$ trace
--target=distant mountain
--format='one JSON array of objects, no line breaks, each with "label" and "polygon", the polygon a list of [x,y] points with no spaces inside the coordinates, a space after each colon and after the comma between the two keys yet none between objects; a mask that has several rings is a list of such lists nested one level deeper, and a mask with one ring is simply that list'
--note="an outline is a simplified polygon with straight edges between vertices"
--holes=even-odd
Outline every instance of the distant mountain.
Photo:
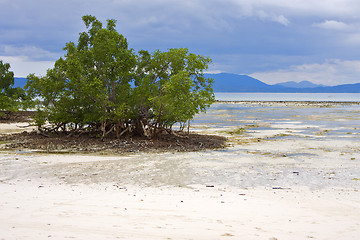
[{"label": "distant mountain", "polygon": [[[360,83],[354,84],[349,84],[334,86],[320,86],[313,84],[309,82],[311,87],[300,87],[298,84],[297,87],[289,87],[278,84],[273,85],[269,85],[259,80],[246,75],[241,75],[225,73],[218,74],[205,74],[205,77],[209,77],[214,79],[215,81],[213,88],[215,92],[263,92],[286,93],[360,93]],[[24,87],[27,82],[27,78],[14,78],[14,87]],[[312,86],[315,85],[316,87]]]},{"label": "distant mountain", "polygon": [[21,78],[15,77],[14,80],[14,86],[12,87],[19,87],[23,88],[26,84],[27,83],[27,79],[25,78]]},{"label": "distant mountain", "polygon": [[215,81],[213,88],[215,92],[282,92],[287,90],[288,88],[280,86],[269,85],[257,79],[251,77],[247,75],[241,75],[226,73],[222,73],[218,74],[205,74],[205,77],[209,77],[214,79]]},{"label": "distant mountain", "polygon": [[205,74],[205,78],[206,77],[214,78],[215,82],[213,87],[216,92],[239,92],[237,91],[243,92],[266,91],[267,91],[273,87],[271,86],[266,84],[256,79],[246,75],[241,75],[225,73],[222,73],[218,74]]},{"label": "distant mountain", "polygon": [[357,84],[348,84],[333,86],[321,87],[311,88],[301,89],[305,91],[300,91],[298,92],[313,93],[360,93],[360,83],[355,83]]},{"label": "distant mountain", "polygon": [[293,81],[290,81],[286,82],[275,84],[277,86],[281,86],[293,88],[309,88],[322,87],[326,87],[325,85],[321,85],[315,84],[309,81],[305,81],[297,82]]},{"label": "distant mountain", "polygon": [[241,75],[225,73],[221,73],[219,74],[205,74],[205,78],[206,77],[214,78],[215,82],[213,86],[214,92],[262,92],[285,93],[360,93],[360,83],[354,84],[349,84],[334,86],[328,86],[306,87],[302,88],[296,87],[289,87],[278,85],[269,85],[264,83],[259,80],[246,75]]}]

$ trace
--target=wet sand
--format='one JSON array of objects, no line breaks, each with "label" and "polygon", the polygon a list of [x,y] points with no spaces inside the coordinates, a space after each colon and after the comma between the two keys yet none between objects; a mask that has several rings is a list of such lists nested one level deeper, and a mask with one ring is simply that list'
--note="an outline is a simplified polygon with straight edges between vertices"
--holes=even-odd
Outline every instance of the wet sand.
[{"label": "wet sand", "polygon": [[221,150],[196,152],[134,153],[117,155],[103,154],[44,154],[22,150],[2,152],[0,156],[0,239],[298,239],[358,239],[360,232],[360,153],[359,145],[360,109],[357,105],[333,105],[327,109],[317,106],[303,107],[294,104],[277,106],[256,104],[216,104],[207,114],[198,116],[193,125],[193,132],[224,135],[229,138],[228,147]]}]

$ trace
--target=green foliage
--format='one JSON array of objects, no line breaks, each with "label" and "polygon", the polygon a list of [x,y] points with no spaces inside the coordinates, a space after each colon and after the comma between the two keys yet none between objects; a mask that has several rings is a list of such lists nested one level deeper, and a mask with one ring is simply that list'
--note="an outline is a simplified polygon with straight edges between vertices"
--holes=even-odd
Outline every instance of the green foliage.
[{"label": "green foliage", "polygon": [[135,82],[134,99],[138,98],[137,109],[142,111],[138,113],[138,120],[144,124],[152,127],[150,133],[143,133],[152,135],[159,129],[169,128],[176,123],[183,123],[192,118],[198,113],[207,109],[214,100],[212,88],[212,80],[203,78],[203,72],[211,61],[209,58],[204,57],[189,53],[187,49],[171,49],[166,52],[155,51],[151,54],[145,51],[139,52],[137,75],[141,77]]},{"label": "green foliage", "polygon": [[102,138],[114,131],[119,137],[126,132],[153,137],[159,132],[165,130],[169,131],[175,123],[181,123],[193,118],[196,113],[206,110],[214,100],[214,95],[212,89],[212,80],[203,77],[203,72],[211,62],[209,58],[189,53],[187,49],[170,49],[166,52],[156,51],[152,53],[142,50],[136,55],[133,50],[128,48],[128,44],[126,38],[115,30],[115,20],[108,20],[106,28],[93,16],[88,15],[82,18],[88,31],[79,34],[78,43],[68,42],[65,47],[66,54],[56,62],[54,68],[49,70],[44,77],[28,75],[27,93],[33,99],[39,99],[32,102],[38,109],[36,121],[40,129],[59,131],[79,130],[100,131]]},{"label": "green foliage", "polygon": [[13,88],[14,82],[14,73],[11,71],[9,71],[10,67],[10,63],[4,63],[0,59],[0,111],[5,111],[9,112],[16,111],[21,107],[21,100],[25,98],[24,90],[18,87],[17,88]]}]

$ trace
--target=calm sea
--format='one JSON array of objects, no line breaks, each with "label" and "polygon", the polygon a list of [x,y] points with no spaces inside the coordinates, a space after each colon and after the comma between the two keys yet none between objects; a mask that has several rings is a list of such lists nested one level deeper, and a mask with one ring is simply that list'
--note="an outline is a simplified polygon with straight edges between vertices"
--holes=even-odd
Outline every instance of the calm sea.
[{"label": "calm sea", "polygon": [[360,102],[360,93],[215,93],[216,100],[223,101],[324,101],[345,102]]}]

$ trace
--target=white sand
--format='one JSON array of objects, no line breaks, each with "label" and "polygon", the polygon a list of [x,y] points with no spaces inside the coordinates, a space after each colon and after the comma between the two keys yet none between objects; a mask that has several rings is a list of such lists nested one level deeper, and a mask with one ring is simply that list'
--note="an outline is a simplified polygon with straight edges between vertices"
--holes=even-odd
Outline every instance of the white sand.
[{"label": "white sand", "polygon": [[[360,180],[360,152],[356,129],[353,134],[342,133],[333,138],[316,134],[322,126],[307,131],[309,124],[294,121],[274,122],[271,129],[263,130],[250,129],[244,136],[232,137],[231,147],[225,150],[191,153],[133,154],[119,156],[80,154],[46,154],[19,152],[0,152],[0,239],[224,239],[360,239]],[[278,133],[290,133],[297,137],[276,139]],[[242,139],[260,139],[246,144],[241,144]]]},{"label": "white sand", "polygon": [[141,188],[137,186],[128,186],[127,190],[108,185],[79,185],[75,186],[47,185],[40,187],[35,184],[23,183],[10,187],[2,184],[0,188],[3,194],[1,200],[0,230],[3,239],[63,239],[67,238],[72,239],[226,239],[230,237],[234,239],[270,239],[274,236],[278,239],[356,239],[359,235],[359,202],[354,201],[355,196],[358,200],[360,195],[346,190],[339,195],[333,191],[320,191],[312,192],[307,189],[287,190],[252,189],[248,190],[200,187],[192,189],[168,187],[156,188]]},{"label": "white sand", "polygon": [[15,133],[17,133],[25,131],[30,131],[34,129],[36,128],[28,123],[9,123],[11,124],[5,123],[0,123],[0,134]]},{"label": "white sand", "polygon": [[[277,159],[280,167],[265,165],[271,162],[266,156],[255,158],[256,154],[250,154],[241,164],[230,156],[228,162],[224,163],[215,162],[222,157],[220,153],[185,153],[177,154],[165,153],[160,155],[104,156],[70,155],[1,154],[0,189],[0,239],[188,239],[272,239],[357,239],[360,233],[360,194],[358,181],[343,182],[343,179],[331,180],[333,166],[313,166],[316,170],[306,168],[307,162],[296,167],[300,170],[299,176],[291,172],[295,169],[287,166],[286,158]],[[333,170],[342,178],[342,171],[349,172],[346,165],[344,170]],[[254,166],[255,170],[248,166],[252,161],[259,161]],[[256,186],[263,181],[273,183]],[[275,177],[280,177],[279,182],[271,179]],[[241,181],[236,174],[246,179]],[[231,183],[222,184],[222,179]],[[307,179],[303,179],[307,174],[311,176]],[[321,180],[325,186],[320,188]],[[301,181],[294,181],[298,176]],[[336,187],[331,187],[332,180]]]}]

